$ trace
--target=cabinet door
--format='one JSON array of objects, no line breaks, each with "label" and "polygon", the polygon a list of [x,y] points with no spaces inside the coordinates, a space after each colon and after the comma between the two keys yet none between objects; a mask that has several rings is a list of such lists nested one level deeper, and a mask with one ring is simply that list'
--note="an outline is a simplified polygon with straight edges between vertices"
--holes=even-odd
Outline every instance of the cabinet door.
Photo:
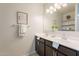
[{"label": "cabinet door", "polygon": [[53,56],[53,52],[52,48],[51,48],[47,46],[45,46],[45,55],[48,56]]},{"label": "cabinet door", "polygon": [[43,43],[38,40],[36,40],[35,45],[35,49],[37,53],[41,56],[44,56],[44,43]]},{"label": "cabinet door", "polygon": [[76,51],[77,55],[78,57],[79,55],[79,51]]},{"label": "cabinet door", "polygon": [[67,47],[60,45],[58,49],[59,51],[68,56],[76,56],[76,51],[73,50]]},{"label": "cabinet door", "polygon": [[57,52],[55,48],[52,48],[53,54],[53,56],[57,56]]},{"label": "cabinet door", "polygon": [[45,55],[48,56],[57,56],[57,51],[51,47],[45,46]]},{"label": "cabinet door", "polygon": [[40,42],[38,44],[38,53],[40,56],[44,56],[44,43]]},{"label": "cabinet door", "polygon": [[37,40],[35,40],[35,49],[38,54],[39,52],[39,41]]},{"label": "cabinet door", "polygon": [[35,49],[36,51],[39,55],[44,56],[44,39],[42,38],[36,39],[39,37],[35,36]]},{"label": "cabinet door", "polygon": [[67,56],[59,52],[57,52],[57,56]]}]

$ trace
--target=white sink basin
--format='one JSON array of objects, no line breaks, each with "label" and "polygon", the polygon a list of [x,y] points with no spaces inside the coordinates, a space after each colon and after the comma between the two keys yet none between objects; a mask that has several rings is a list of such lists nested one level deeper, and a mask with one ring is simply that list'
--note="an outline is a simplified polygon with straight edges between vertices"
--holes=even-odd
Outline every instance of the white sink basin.
[{"label": "white sink basin", "polygon": [[52,37],[48,40],[54,41],[59,43],[59,41],[62,41],[62,38],[57,36],[53,37]]}]

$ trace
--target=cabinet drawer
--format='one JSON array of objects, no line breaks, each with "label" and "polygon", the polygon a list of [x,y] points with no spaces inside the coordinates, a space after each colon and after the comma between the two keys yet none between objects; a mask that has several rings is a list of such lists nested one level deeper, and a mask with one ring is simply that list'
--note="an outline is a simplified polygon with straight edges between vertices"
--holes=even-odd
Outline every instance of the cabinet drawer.
[{"label": "cabinet drawer", "polygon": [[69,56],[76,56],[76,51],[73,50],[64,46],[60,45],[58,49],[59,51]]},{"label": "cabinet drawer", "polygon": [[77,52],[77,56],[79,56],[79,51],[75,51]]},{"label": "cabinet drawer", "polygon": [[52,47],[52,41],[45,40],[45,44],[48,46]]}]

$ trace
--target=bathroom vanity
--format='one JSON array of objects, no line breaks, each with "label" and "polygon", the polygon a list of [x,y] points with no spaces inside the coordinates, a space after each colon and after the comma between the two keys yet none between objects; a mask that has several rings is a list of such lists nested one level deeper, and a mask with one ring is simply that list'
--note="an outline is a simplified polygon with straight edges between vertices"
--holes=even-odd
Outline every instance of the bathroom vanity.
[{"label": "bathroom vanity", "polygon": [[[42,36],[35,35],[35,49],[37,53],[41,56],[78,56],[79,55],[79,51],[78,48],[76,48],[74,47],[75,45],[75,43],[74,46],[73,45],[73,44],[70,43],[66,44],[67,42],[62,41],[62,43],[59,42],[59,47],[57,49],[52,46],[53,42],[55,41],[56,43],[56,41],[52,39],[53,40],[49,40],[49,38],[46,38]],[[76,47],[78,47],[78,45],[76,46]],[[69,45],[68,46],[68,44],[69,44]],[[71,45],[70,46],[70,44],[71,44]]]},{"label": "bathroom vanity", "polygon": [[[45,12],[44,15],[43,27],[43,31],[45,34],[46,35],[40,34],[36,34],[35,37],[35,48],[37,53],[42,56],[79,56],[79,38],[78,40],[79,36],[78,38],[73,38],[74,37],[76,36],[72,35],[72,33],[68,34],[70,32],[71,30],[71,32],[75,31],[79,31],[78,27],[79,28],[78,22],[79,23],[78,17],[79,19],[78,10],[77,11],[76,6],[79,7],[79,6],[78,6],[75,4],[68,4],[68,6],[64,8],[60,8],[62,9],[55,11],[57,12],[54,12],[51,14]],[[64,33],[64,31],[67,32],[67,36],[66,38],[64,37],[61,37],[63,36],[66,36],[63,34],[60,38],[59,36],[58,38],[57,35],[58,34],[53,34],[56,36],[50,36],[50,34],[48,35],[45,33],[54,32],[58,32],[56,31],[62,31],[60,32]],[[45,5],[44,6],[46,11],[46,9],[50,9],[50,6],[54,6],[52,4],[50,5],[51,4],[47,4]],[[53,44],[54,42],[55,44],[55,42],[59,44],[58,48],[54,47]],[[70,39],[68,35],[70,35],[70,37],[73,37],[71,38]]]}]

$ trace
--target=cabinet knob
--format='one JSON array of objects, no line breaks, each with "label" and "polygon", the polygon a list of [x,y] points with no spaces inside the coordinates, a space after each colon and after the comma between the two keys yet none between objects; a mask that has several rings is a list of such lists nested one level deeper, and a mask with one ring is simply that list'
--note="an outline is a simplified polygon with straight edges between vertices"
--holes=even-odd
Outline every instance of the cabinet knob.
[{"label": "cabinet knob", "polygon": [[41,39],[39,38],[41,37],[37,37],[37,40]]}]

